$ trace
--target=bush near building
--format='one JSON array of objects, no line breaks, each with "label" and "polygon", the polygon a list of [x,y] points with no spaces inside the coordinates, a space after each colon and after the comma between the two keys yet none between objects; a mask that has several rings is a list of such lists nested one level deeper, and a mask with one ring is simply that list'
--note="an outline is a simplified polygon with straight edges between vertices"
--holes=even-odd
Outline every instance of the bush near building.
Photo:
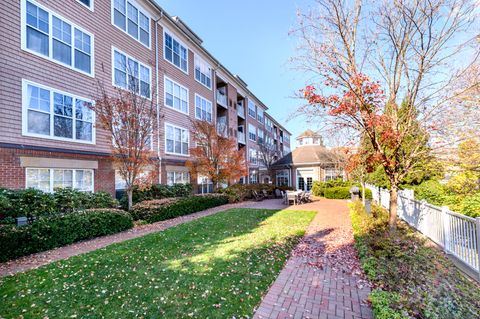
[{"label": "bush near building", "polygon": [[130,213],[134,220],[142,220],[151,223],[160,221],[176,217],[190,214],[221,205],[227,204],[229,200],[228,196],[220,194],[206,194],[202,195],[198,195],[182,198],[169,198],[157,200],[153,200],[141,202],[134,205]]},{"label": "bush near building", "polygon": [[[187,197],[192,195],[192,184],[176,184],[172,185],[154,184],[149,187],[140,189],[138,187],[134,189],[133,194],[133,204],[149,200],[161,199],[166,198],[183,197]],[[128,201],[126,194],[123,194],[120,200],[121,207],[127,211]]]},{"label": "bush near building", "polygon": [[254,198],[253,191],[260,192],[265,191],[269,194],[274,195],[275,190],[278,189],[282,191],[293,190],[293,188],[288,186],[276,186],[272,184],[235,184],[226,188],[217,190],[219,193],[224,194],[228,196],[230,202],[238,202]]},{"label": "bush near building", "polygon": [[132,218],[128,213],[121,210],[113,209],[91,209],[93,210],[48,216],[41,216],[32,223],[18,228],[14,225],[0,225],[0,261],[5,261],[30,254],[55,248],[70,244],[79,241],[116,233],[133,227],[133,222]]},{"label": "bush near building", "polygon": [[43,216],[48,216],[95,208],[115,208],[118,204],[109,193],[103,192],[83,192],[72,189],[59,189],[52,193],[47,193],[32,188],[19,190],[0,189],[0,223],[13,223],[15,217],[27,217],[31,219]]},{"label": "bush near building", "polygon": [[394,236],[388,236],[388,211],[373,205],[371,214],[367,214],[359,201],[350,205],[355,242],[363,269],[375,288],[370,297],[375,318],[395,319],[412,318],[478,318],[480,306],[480,288],[477,283],[465,277],[442,252],[430,245],[410,227],[403,223],[398,223],[398,229]]},{"label": "bush near building", "polygon": [[[362,195],[361,190],[361,186],[357,183],[349,181],[344,181],[341,179],[338,179],[325,182],[314,181],[312,187],[312,194],[316,196],[324,197],[330,199],[350,199],[351,197],[350,191],[351,187],[355,186],[359,187],[360,191],[360,198]],[[366,199],[372,199],[372,193],[369,189],[365,189],[365,195]]]}]

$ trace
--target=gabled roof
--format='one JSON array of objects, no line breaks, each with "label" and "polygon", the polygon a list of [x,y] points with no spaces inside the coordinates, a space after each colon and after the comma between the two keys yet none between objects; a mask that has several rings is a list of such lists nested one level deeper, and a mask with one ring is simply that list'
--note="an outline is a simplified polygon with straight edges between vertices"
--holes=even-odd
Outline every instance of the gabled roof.
[{"label": "gabled roof", "polygon": [[344,156],[340,153],[330,150],[321,145],[304,145],[306,146],[299,147],[294,150],[276,162],[273,166],[285,166],[290,165],[295,166],[307,164],[312,165],[329,164],[340,163],[345,161]]}]

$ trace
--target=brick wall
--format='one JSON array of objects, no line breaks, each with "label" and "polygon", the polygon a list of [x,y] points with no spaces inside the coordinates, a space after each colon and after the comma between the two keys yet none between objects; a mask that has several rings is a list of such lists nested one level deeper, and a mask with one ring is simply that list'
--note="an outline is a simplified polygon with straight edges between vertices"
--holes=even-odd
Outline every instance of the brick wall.
[{"label": "brick wall", "polygon": [[98,169],[94,169],[94,183],[95,191],[105,191],[114,195],[115,191],[115,174],[111,160],[108,156],[104,156],[80,154],[76,154],[48,151],[29,150],[14,148],[0,148],[0,187],[6,188],[19,189],[25,188],[26,183],[25,178],[26,169],[20,166],[20,156],[30,157],[53,158],[84,160],[93,160],[98,162]]}]

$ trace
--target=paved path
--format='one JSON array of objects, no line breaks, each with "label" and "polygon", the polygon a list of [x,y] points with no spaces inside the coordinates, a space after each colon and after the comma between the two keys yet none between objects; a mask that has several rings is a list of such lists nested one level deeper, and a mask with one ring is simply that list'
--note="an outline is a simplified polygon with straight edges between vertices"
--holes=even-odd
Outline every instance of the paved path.
[{"label": "paved path", "polygon": [[285,207],[281,204],[281,200],[268,200],[260,202],[255,202],[249,201],[240,203],[224,205],[195,213],[151,224],[138,226],[123,232],[76,243],[51,250],[34,254],[16,259],[5,263],[0,263],[0,277],[6,276],[36,268],[56,261],[85,253],[105,247],[112,244],[139,237],[155,232],[159,232],[171,227],[232,208],[262,208],[281,209]]},{"label": "paved path", "polygon": [[295,250],[277,279],[270,288],[254,315],[256,319],[272,318],[276,319],[287,318],[321,318],[325,319],[334,318],[374,318],[366,300],[370,290],[361,272],[353,243],[353,237],[347,205],[345,201],[322,199],[310,204],[291,206],[287,209],[316,210],[318,213],[308,228],[305,237]]}]

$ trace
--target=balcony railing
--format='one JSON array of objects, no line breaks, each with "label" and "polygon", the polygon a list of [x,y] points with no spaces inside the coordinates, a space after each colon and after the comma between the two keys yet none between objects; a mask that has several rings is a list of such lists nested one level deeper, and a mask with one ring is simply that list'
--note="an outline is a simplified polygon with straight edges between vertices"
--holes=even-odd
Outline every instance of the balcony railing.
[{"label": "balcony railing", "polygon": [[226,136],[228,135],[228,129],[227,124],[226,117],[219,117],[217,121],[217,133],[221,135]]},{"label": "balcony railing", "polygon": [[245,119],[245,106],[244,108],[243,104],[237,104],[237,112],[238,116],[244,119]]},{"label": "balcony railing", "polygon": [[217,103],[226,108],[228,108],[227,99],[227,95],[222,92],[218,90],[217,91]]},{"label": "balcony railing", "polygon": [[238,143],[245,144],[246,144],[246,140],[245,133],[241,132],[238,132]]}]

